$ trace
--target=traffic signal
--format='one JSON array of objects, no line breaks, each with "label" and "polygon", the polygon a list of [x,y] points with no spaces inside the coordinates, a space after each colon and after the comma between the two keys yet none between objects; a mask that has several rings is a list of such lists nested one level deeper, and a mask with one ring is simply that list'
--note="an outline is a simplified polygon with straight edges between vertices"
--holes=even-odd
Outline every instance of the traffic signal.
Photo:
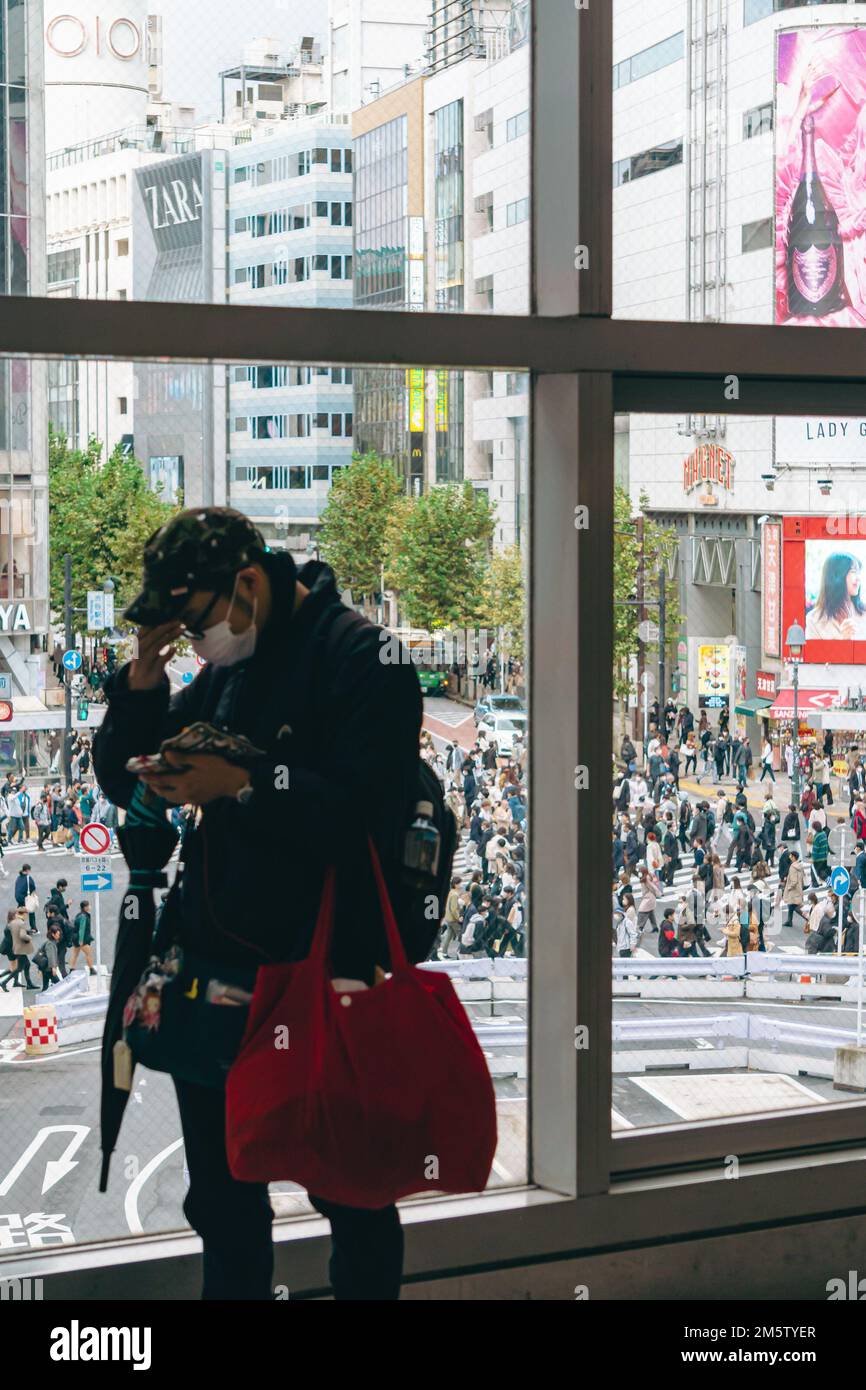
[{"label": "traffic signal", "polygon": [[86,699],[80,699],[77,706],[78,712],[77,718],[83,722],[88,719],[89,703]]}]

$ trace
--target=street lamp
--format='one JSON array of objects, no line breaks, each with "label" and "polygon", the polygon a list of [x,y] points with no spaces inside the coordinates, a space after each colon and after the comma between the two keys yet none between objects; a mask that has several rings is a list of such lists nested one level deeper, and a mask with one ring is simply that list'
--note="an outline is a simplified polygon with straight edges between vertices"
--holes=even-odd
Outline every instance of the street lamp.
[{"label": "street lamp", "polygon": [[800,798],[799,728],[799,715],[798,698],[799,682],[798,669],[806,639],[805,633],[800,623],[794,622],[790,627],[786,635],[786,642],[789,652],[793,675],[793,744],[794,750],[793,773],[793,798],[799,816]]}]

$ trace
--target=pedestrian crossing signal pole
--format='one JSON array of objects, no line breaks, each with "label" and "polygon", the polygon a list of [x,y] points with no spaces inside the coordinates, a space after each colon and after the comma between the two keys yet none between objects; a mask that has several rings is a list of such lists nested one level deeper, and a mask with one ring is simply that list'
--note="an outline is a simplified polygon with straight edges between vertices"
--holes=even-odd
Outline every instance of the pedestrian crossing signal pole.
[{"label": "pedestrian crossing signal pole", "polygon": [[786,633],[786,643],[789,650],[793,676],[792,683],[793,691],[793,799],[799,822],[800,808],[800,758],[799,735],[799,678],[798,669],[806,639],[804,629],[795,621]]},{"label": "pedestrian crossing signal pole", "polygon": [[[63,772],[65,788],[69,788],[71,781],[72,706],[72,673],[64,669],[65,705],[65,724],[63,754]],[[72,557],[67,552],[64,556],[64,625],[65,629],[64,650],[68,652],[74,647],[72,593]]]},{"label": "pedestrian crossing signal pole", "polygon": [[[638,605],[638,624],[642,623],[646,616],[643,606],[644,594],[644,568],[645,552],[644,519],[642,514],[636,518],[636,533],[640,548],[638,563],[636,594]],[[645,643],[638,635],[638,678],[643,694],[643,738],[644,758],[648,734],[648,700],[647,685],[643,679],[645,672]]]},{"label": "pedestrian crossing signal pole", "polygon": [[857,997],[857,1047],[862,1046],[863,1036],[862,1024],[863,1006],[864,937],[864,916],[866,916],[866,891],[861,885],[860,894],[860,917],[858,937],[858,974]]},{"label": "pedestrian crossing signal pole", "polygon": [[95,963],[97,975],[97,992],[101,990],[102,974],[101,964],[102,960],[101,925],[100,900],[101,892],[97,890],[95,894],[94,912],[95,932]]},{"label": "pedestrian crossing signal pole", "polygon": [[667,700],[666,680],[666,579],[664,566],[659,571],[659,684],[658,698],[662,712]]}]

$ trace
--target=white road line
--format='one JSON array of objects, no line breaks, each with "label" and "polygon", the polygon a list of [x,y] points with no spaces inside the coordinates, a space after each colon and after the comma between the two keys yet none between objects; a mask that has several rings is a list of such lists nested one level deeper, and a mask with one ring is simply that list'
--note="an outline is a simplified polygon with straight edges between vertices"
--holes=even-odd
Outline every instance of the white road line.
[{"label": "white road line", "polygon": [[145,1184],[160,1165],[174,1152],[183,1145],[183,1139],[179,1138],[154,1156],[133,1181],[127,1190],[124,1202],[124,1212],[131,1233],[137,1235],[144,1234],[144,1229],[138,1213],[138,1198]]},{"label": "white road line", "polygon": [[[26,1058],[17,1061],[19,1054],[17,1053],[12,1056],[7,1056],[0,1054],[0,1064],[17,1065],[41,1064],[83,1053],[101,1050],[101,1044],[97,1044],[92,1047],[79,1048],[67,1051],[63,1050],[48,1055],[44,1057]],[[25,1044],[21,1043],[22,1049]]]}]

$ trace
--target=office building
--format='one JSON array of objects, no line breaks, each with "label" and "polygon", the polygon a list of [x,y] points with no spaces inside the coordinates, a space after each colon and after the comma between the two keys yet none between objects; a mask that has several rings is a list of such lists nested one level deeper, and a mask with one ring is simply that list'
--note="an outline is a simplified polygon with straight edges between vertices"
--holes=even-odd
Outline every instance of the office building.
[{"label": "office building", "polygon": [[328,23],[327,98],[331,110],[352,112],[400,84],[425,68],[425,40],[429,24],[430,0],[343,0],[328,0]]},{"label": "office building", "polygon": [[[426,45],[431,69],[353,114],[356,157],[355,302],[361,307],[482,313],[526,313],[529,300],[529,47],[522,5],[475,6],[474,10],[435,7]],[[394,459],[410,492],[466,480],[489,494],[497,509],[495,544],[503,548],[519,541],[525,520],[528,408],[527,383],[520,375],[497,373],[359,371],[356,375],[356,429],[358,446]]]},{"label": "office building", "polygon": [[[59,728],[60,710],[51,715],[46,709],[46,649],[50,621],[46,365],[41,361],[7,357],[0,362],[0,675],[2,699],[11,705],[11,716],[0,723],[0,769],[46,767],[53,750],[49,745],[51,718]],[[41,4],[0,0],[0,76],[6,123],[0,163],[0,293],[14,295],[45,295],[43,46]]]}]

